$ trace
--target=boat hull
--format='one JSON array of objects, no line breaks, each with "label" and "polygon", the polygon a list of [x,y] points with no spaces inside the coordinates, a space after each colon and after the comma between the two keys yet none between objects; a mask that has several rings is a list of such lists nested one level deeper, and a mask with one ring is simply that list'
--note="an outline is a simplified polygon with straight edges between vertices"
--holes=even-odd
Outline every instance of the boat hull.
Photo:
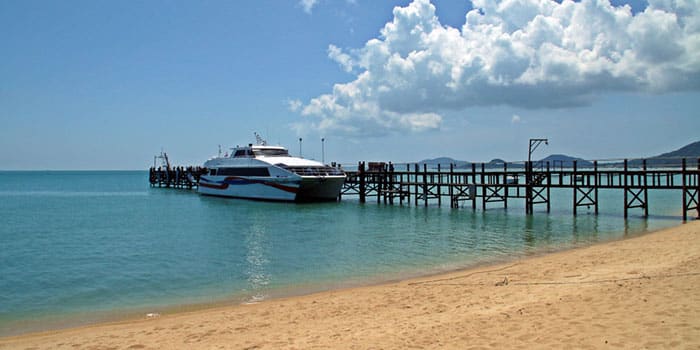
[{"label": "boat hull", "polygon": [[200,194],[207,195],[260,200],[283,201],[329,201],[338,199],[345,177],[298,177],[293,179],[287,178],[261,178],[225,176],[205,176],[200,179],[198,190]]},{"label": "boat hull", "polygon": [[199,194],[229,197],[267,200],[292,201],[296,198],[300,182],[296,180],[260,178],[225,176],[202,176],[199,183],[198,190]]},{"label": "boat hull", "polygon": [[345,181],[345,176],[334,176],[332,177],[304,177],[302,178],[297,196],[295,200],[300,201],[333,201],[338,199],[343,185]]}]

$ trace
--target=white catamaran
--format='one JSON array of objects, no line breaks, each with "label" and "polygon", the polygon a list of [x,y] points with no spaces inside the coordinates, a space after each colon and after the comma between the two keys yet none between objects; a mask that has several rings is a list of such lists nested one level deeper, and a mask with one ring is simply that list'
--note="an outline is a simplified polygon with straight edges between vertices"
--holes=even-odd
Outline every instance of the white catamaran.
[{"label": "white catamaran", "polygon": [[204,163],[204,167],[208,169],[208,173],[201,175],[198,190],[200,194],[219,196],[266,200],[293,201],[328,201],[337,199],[345,180],[345,174],[341,169],[328,166],[320,162],[291,156],[286,148],[279,146],[269,146],[260,136],[256,134],[257,145],[238,146],[232,149],[231,155],[218,156],[210,159]]}]

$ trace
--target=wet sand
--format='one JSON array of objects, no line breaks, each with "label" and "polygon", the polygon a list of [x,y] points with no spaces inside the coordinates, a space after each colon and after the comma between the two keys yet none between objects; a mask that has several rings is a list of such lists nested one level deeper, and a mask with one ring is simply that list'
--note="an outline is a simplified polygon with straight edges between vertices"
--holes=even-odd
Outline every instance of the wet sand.
[{"label": "wet sand", "polygon": [[438,348],[472,349],[489,348],[662,348],[700,348],[700,220],[638,237],[486,267],[374,286],[346,289],[265,301],[257,304],[230,306],[169,315],[155,315],[125,322],[93,325],[79,328],[0,338],[0,349],[219,349]]}]

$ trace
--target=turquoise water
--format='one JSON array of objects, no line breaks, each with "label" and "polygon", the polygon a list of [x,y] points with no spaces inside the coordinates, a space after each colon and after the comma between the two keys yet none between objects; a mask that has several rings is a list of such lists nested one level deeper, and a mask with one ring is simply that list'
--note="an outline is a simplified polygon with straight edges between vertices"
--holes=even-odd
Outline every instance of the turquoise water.
[{"label": "turquoise water", "polygon": [[680,223],[681,192],[650,191],[650,219],[640,218],[641,210],[633,210],[627,222],[622,217],[622,191],[600,191],[601,215],[587,213],[571,216],[571,191],[552,191],[553,211],[548,214],[538,207],[534,216],[525,216],[523,200],[510,200],[507,211],[497,204],[489,204],[489,210],[462,208],[362,204],[352,197],[337,203],[303,204],[259,202],[199,196],[190,191],[149,188],[147,172],[0,172],[0,335],[82,324],[155,312],[167,312],[194,305],[247,303],[273,297],[373,283],[450,270],[616,239]]}]

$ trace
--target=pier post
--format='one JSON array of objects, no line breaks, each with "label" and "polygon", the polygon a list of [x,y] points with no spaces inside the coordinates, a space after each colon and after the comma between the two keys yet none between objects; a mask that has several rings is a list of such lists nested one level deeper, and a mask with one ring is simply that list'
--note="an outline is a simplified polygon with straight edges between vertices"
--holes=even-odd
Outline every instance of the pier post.
[{"label": "pier post", "polygon": [[644,190],[643,188],[644,194],[643,192],[644,201],[643,205],[644,211],[644,216],[648,218],[648,201],[647,170],[647,160],[643,158],[643,184]]},{"label": "pier post", "polygon": [[578,205],[577,196],[579,189],[578,190],[577,173],[577,162],[575,159],[573,162],[573,173],[572,177],[573,187],[573,215],[576,216],[577,214],[577,209]]},{"label": "pier post", "polygon": [[700,157],[696,159],[696,163],[695,186],[695,194],[696,214],[696,218],[700,220]]},{"label": "pier post", "polygon": [[380,204],[382,195],[383,195],[382,188],[384,186],[386,171],[385,165],[382,165],[382,166],[378,173],[374,172],[373,176],[378,179],[375,181],[377,201],[377,204]]},{"label": "pier post", "polygon": [[414,163],[414,205],[417,206],[418,204],[418,200],[419,196],[418,195],[418,182],[419,166],[417,162],[415,165]]},{"label": "pier post", "polygon": [[482,161],[481,166],[481,173],[482,193],[482,210],[486,210],[486,191],[485,172],[485,165]]},{"label": "pier post", "polygon": [[628,217],[628,190],[629,192],[628,183],[628,160],[624,158],[624,169],[623,173],[624,191],[624,218],[627,219]]},{"label": "pier post", "polygon": [[442,175],[441,171],[441,166],[438,162],[438,166],[437,171],[438,171],[437,178],[437,192],[438,206],[441,206],[441,187],[443,173]]},{"label": "pier post", "polygon": [[[406,178],[407,198],[407,204],[409,204],[410,206],[411,200],[411,192],[410,183],[411,181],[410,176],[411,178],[410,170],[410,166],[407,162],[406,167]],[[403,189],[403,184],[402,187]]]},{"label": "pier post", "polygon": [[598,188],[600,184],[599,181],[598,167],[598,163],[597,160],[594,160],[594,168],[595,184],[594,195],[595,203],[594,207],[595,213],[597,216],[599,212],[598,199]]},{"label": "pier post", "polygon": [[533,163],[530,161],[526,161],[526,186],[525,190],[526,204],[526,214],[533,214],[534,210],[533,186]]},{"label": "pier post", "polygon": [[359,197],[360,203],[365,203],[366,201],[366,189],[365,168],[365,163],[363,162],[359,162],[358,167],[358,174],[357,174],[359,182]]},{"label": "pier post", "polygon": [[475,193],[471,194],[472,200],[472,208],[475,212],[476,208],[476,200],[478,189],[476,185],[476,164],[472,162],[472,180],[473,184],[474,192]]},{"label": "pier post", "polygon": [[547,195],[547,212],[549,213],[551,209],[551,197],[550,193],[551,187],[551,176],[550,165],[550,161],[547,161],[547,185],[546,189]]},{"label": "pier post", "polygon": [[507,209],[508,205],[508,194],[509,190],[508,183],[508,179],[507,162],[504,162],[504,173],[503,178],[504,198],[504,209]]},{"label": "pier post", "polygon": [[681,178],[682,182],[682,199],[683,203],[682,212],[683,210],[682,218],[684,222],[687,221],[687,211],[689,210],[688,206],[687,197],[687,182],[686,177],[687,173],[686,166],[686,158],[682,158],[682,174]]},{"label": "pier post", "polygon": [[453,187],[455,183],[454,178],[454,164],[450,162],[449,184],[448,191],[450,199],[450,204],[452,209],[453,208],[455,207],[455,202],[453,196]]},{"label": "pier post", "polygon": [[427,171],[427,164],[423,163],[423,190],[424,206],[428,207],[428,193],[427,176],[428,178]]}]

